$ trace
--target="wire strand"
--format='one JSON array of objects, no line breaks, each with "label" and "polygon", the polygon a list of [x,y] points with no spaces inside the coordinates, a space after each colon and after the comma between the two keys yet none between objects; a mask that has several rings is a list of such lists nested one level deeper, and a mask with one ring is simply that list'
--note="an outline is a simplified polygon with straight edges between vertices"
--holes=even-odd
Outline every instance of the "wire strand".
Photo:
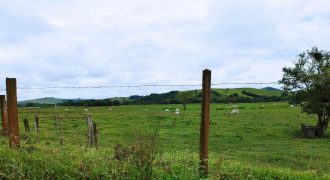
[{"label": "wire strand", "polygon": [[[39,87],[17,87],[18,90],[34,90],[53,89],[93,89],[112,88],[132,88],[151,87],[193,87],[202,86],[202,84],[147,84],[143,85],[108,85],[88,86],[59,86]],[[279,82],[225,82],[223,83],[212,83],[211,86],[228,85],[262,85],[279,84]],[[6,91],[6,89],[1,89],[0,91]]]}]

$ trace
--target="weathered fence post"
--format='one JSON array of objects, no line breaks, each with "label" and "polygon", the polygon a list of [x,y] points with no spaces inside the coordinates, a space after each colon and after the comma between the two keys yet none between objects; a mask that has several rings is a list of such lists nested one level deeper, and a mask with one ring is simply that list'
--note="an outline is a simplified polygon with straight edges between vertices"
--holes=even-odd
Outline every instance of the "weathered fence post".
[{"label": "weathered fence post", "polygon": [[20,147],[19,130],[18,118],[17,101],[17,93],[16,78],[6,78],[6,85],[7,101],[7,105],[8,109],[7,110],[8,120],[9,144],[11,148],[18,148]]},{"label": "weathered fence post", "polygon": [[211,71],[207,69],[206,68],[203,72],[202,93],[202,99],[201,114],[200,135],[200,170],[199,168],[200,173],[200,177],[207,177],[208,175],[208,150],[209,130],[210,109],[210,104],[211,84]]},{"label": "weathered fence post", "polygon": [[93,143],[96,148],[98,148],[98,135],[97,124],[93,122],[93,134],[94,132],[93,137]]},{"label": "weathered fence post", "polygon": [[24,119],[24,124],[25,132],[29,132],[30,131],[29,122],[27,118]]},{"label": "weathered fence post", "polygon": [[94,141],[93,139],[95,138],[93,138],[94,134],[94,130],[93,126],[92,117],[91,115],[88,115],[87,119],[88,131],[88,144],[92,146]]},{"label": "weathered fence post", "polygon": [[39,130],[39,119],[38,115],[35,115],[35,119],[34,117],[35,123],[34,121],[35,125],[35,129],[38,134]]},{"label": "weathered fence post", "polygon": [[7,108],[6,102],[5,95],[0,95],[0,109],[1,113],[2,127],[2,131],[3,135],[7,135],[8,133],[8,123]]}]

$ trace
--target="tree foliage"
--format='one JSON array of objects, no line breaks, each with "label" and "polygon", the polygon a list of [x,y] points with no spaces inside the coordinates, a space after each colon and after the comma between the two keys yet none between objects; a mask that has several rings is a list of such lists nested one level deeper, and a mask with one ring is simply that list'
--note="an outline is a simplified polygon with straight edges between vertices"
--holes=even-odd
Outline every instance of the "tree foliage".
[{"label": "tree foliage", "polygon": [[316,134],[319,137],[323,137],[326,130],[328,126],[330,114],[330,106],[329,102],[330,98],[330,52],[321,50],[315,47],[310,50],[308,50],[298,56],[298,60],[294,63],[294,67],[287,67],[283,68],[283,72],[284,72],[282,80],[280,81],[284,86],[284,90],[292,95],[291,102],[301,105],[303,111],[309,114],[316,114],[318,117],[317,129]]},{"label": "tree foliage", "polygon": [[193,100],[197,95],[197,91],[184,91],[179,93],[178,93],[177,97],[180,102],[182,103],[184,111],[185,109],[186,111],[186,108],[187,104]]}]

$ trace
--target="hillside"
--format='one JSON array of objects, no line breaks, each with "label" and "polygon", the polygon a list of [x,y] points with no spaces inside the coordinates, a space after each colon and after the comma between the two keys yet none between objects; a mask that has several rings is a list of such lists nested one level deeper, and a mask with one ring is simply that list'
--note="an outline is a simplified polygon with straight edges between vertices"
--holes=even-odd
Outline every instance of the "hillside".
[{"label": "hillside", "polygon": [[[265,102],[286,100],[287,96],[283,95],[283,91],[274,88],[270,89],[268,88],[264,89],[246,88],[242,88],[222,89],[218,88],[216,89],[212,89],[211,100],[214,104],[215,103],[246,102]],[[187,102],[194,103],[199,103],[201,100],[201,90],[191,90],[187,91],[172,91],[167,93],[157,94],[151,94],[147,96],[131,96],[130,99],[131,100],[130,104],[171,104],[180,103],[182,100],[182,95],[186,96]]]},{"label": "hillside", "polygon": [[[172,91],[170,92],[157,94],[155,93],[145,96],[133,95],[129,97],[116,97],[104,99],[95,100],[73,99],[61,99],[50,97],[31,100],[24,101],[18,102],[22,106],[26,106],[27,103],[44,104],[54,104],[72,106],[107,106],[125,104],[172,104],[181,103],[182,100],[181,97],[182,94],[188,94],[188,103],[199,103],[201,100],[201,90],[190,90],[188,91]],[[212,102],[222,103],[239,102],[262,102],[277,101],[286,100],[286,96],[282,95],[283,91],[273,88],[268,87],[263,89],[249,88],[245,88],[219,89],[221,88],[212,89]]]},{"label": "hillside", "polygon": [[245,91],[249,92],[254,93],[261,96],[282,96],[280,95],[284,92],[281,90],[277,90],[273,89],[271,90],[263,88],[262,89],[248,88],[236,88],[232,89],[212,89],[220,93],[225,95],[226,96],[230,96],[230,95],[235,93],[240,94],[238,95],[245,97],[249,97],[246,95],[241,93],[244,91]]},{"label": "hillside", "polygon": [[17,102],[21,105],[24,105],[28,103],[32,103],[45,104],[53,104],[62,103],[66,101],[66,99],[62,99],[51,97],[47,97],[43,98],[29,100],[21,101]]}]

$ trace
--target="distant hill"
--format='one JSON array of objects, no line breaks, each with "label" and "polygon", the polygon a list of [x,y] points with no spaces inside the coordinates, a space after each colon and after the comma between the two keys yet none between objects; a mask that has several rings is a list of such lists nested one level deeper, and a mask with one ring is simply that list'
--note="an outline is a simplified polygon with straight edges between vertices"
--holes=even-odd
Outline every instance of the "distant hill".
[{"label": "distant hill", "polygon": [[243,91],[254,93],[260,96],[280,96],[283,91],[278,89],[268,87],[266,88],[259,89],[253,88],[244,88],[222,89],[211,89],[225,95],[226,96],[230,96],[230,95],[235,93],[239,94],[239,95],[244,97],[248,97],[248,95],[243,94]]},{"label": "distant hill", "polygon": [[43,98],[35,99],[31,100],[19,101],[18,104],[24,106],[28,103],[44,104],[55,104],[62,103],[68,100],[69,99],[62,99],[51,97],[47,97]]},{"label": "distant hill", "polygon": [[[181,103],[180,95],[185,94],[189,94],[189,103],[197,103],[201,102],[202,93],[200,89],[199,90],[177,91],[172,91],[165,93],[161,93],[157,94],[155,93],[145,96],[133,95],[129,97],[116,97],[104,99],[84,99],[62,99],[50,97],[31,100],[23,101],[19,102],[19,105],[24,106],[28,103],[49,104],[54,104],[70,106],[107,106],[125,104],[168,104]],[[215,88],[211,90],[211,102],[221,103],[250,102],[263,102],[278,101],[287,100],[287,95],[281,90],[274,88],[270,87],[266,87],[261,89],[251,88],[227,88],[225,89]]]},{"label": "distant hill", "polygon": [[268,90],[280,91],[282,90],[271,87],[266,87],[261,89]]},{"label": "distant hill", "polygon": [[[211,101],[219,103],[242,102],[260,102],[279,101],[288,99],[283,93],[283,91],[278,89],[268,87],[260,89],[252,88],[238,88],[216,89],[211,89]],[[156,94],[152,94],[145,96],[130,96],[130,102],[125,103],[132,104],[166,104],[179,103],[181,102],[180,98],[180,94],[186,94],[188,93],[190,97],[188,101],[193,103],[197,103],[201,102],[201,90],[190,90],[186,91],[173,91],[166,93]]]}]

